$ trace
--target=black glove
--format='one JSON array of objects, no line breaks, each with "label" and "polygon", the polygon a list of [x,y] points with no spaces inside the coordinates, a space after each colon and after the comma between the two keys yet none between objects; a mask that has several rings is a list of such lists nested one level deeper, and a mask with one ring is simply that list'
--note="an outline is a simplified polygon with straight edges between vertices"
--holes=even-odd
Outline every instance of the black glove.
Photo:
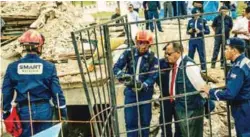
[{"label": "black glove", "polygon": [[10,113],[8,110],[7,112],[3,113],[3,118],[4,120],[9,117]]},{"label": "black glove", "polygon": [[129,74],[123,74],[125,73],[122,74],[117,77],[120,82],[125,82],[125,84],[131,82],[133,80],[133,76]]},{"label": "black glove", "polygon": [[[148,87],[147,85],[139,81],[134,82],[133,80],[133,85],[131,85],[132,90],[136,92],[147,91]],[[136,85],[135,86],[135,84],[136,84]]]}]

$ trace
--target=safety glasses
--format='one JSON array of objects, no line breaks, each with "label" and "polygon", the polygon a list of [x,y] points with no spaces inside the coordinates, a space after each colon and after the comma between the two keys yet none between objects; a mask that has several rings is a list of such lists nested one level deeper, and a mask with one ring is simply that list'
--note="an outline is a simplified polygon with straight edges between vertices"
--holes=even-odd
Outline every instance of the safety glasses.
[{"label": "safety glasses", "polygon": [[147,41],[137,41],[136,44],[139,45],[146,45],[150,43]]}]

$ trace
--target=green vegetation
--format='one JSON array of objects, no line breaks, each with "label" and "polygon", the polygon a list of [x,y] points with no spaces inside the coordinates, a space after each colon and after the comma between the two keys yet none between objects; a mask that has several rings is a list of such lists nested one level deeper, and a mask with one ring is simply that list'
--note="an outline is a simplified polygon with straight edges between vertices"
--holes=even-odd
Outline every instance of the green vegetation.
[{"label": "green vegetation", "polygon": [[104,11],[102,12],[98,12],[91,14],[95,17],[93,18],[111,18],[112,14],[114,14],[114,12],[108,12]]},{"label": "green vegetation", "polygon": [[242,13],[247,6],[248,5],[244,4],[244,1],[240,1],[236,4],[238,4],[237,7],[237,12],[238,16],[241,16]]},{"label": "green vegetation", "polygon": [[72,1],[72,4],[76,6],[81,6],[81,5],[85,6],[94,5],[96,4],[96,1]]}]

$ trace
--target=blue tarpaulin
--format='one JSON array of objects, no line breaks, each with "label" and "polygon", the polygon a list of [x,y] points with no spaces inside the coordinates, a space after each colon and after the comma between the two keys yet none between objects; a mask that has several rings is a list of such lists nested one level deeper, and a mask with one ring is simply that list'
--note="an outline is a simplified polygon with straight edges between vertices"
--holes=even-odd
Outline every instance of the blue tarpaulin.
[{"label": "blue tarpaulin", "polygon": [[161,9],[159,15],[159,19],[165,18],[164,17],[164,9]]},{"label": "blue tarpaulin", "polygon": [[62,126],[62,123],[58,123],[60,124],[57,124],[53,126],[52,127],[40,132],[37,134],[31,137],[58,137],[60,130]]},{"label": "blue tarpaulin", "polygon": [[[204,1],[203,5],[204,13],[213,12],[217,12],[219,7],[219,1]],[[218,14],[214,14],[212,15],[207,15],[203,16],[205,19],[209,21],[214,19]]]}]

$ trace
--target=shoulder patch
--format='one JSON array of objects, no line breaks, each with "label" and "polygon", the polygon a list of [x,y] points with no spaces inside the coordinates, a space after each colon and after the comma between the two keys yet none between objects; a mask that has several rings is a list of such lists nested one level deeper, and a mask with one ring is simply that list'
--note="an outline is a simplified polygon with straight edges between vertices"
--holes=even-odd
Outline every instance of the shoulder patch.
[{"label": "shoulder patch", "polygon": [[250,69],[250,62],[248,62],[247,65]]},{"label": "shoulder patch", "polygon": [[246,64],[249,68],[250,60],[249,59],[245,57],[241,62],[240,64],[240,68],[241,68]]},{"label": "shoulder patch", "polygon": [[158,67],[159,69],[159,65],[157,64],[155,64],[154,67],[155,68],[157,69]]},{"label": "shoulder patch", "polygon": [[21,75],[39,75],[43,73],[43,64],[41,63],[19,63],[18,66],[17,73]]}]

